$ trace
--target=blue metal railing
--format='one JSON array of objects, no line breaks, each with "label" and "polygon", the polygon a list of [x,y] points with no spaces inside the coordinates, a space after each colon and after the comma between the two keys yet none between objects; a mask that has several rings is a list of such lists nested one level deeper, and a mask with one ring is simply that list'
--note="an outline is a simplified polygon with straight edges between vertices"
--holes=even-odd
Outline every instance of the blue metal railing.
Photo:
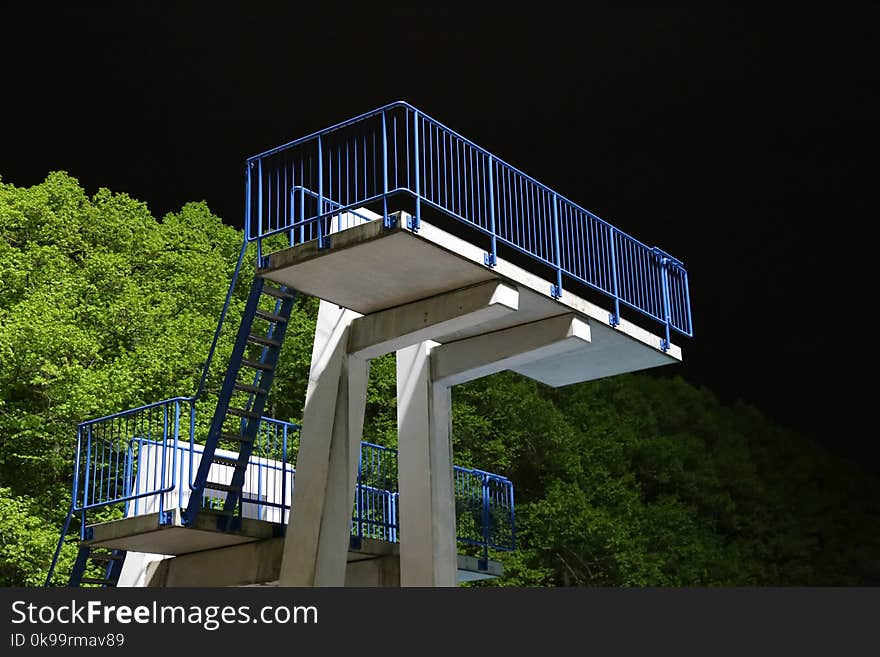
[{"label": "blue metal railing", "polygon": [[399,535],[399,503],[397,456],[397,450],[362,441],[359,458],[358,473],[352,528],[352,535],[360,539],[369,538],[397,543]]},{"label": "blue metal railing", "polygon": [[[77,428],[71,501],[57,546],[49,567],[46,584],[49,585],[74,516],[80,517],[79,540],[87,539],[87,515],[89,511],[114,508],[119,515],[139,514],[145,497],[155,501],[149,512],[157,511],[161,522],[168,521],[167,510],[175,505],[169,498],[178,487],[177,471],[184,461],[178,458],[180,435],[188,435],[192,444],[195,425],[195,403],[193,397],[176,397],[80,423]],[[161,449],[143,450],[145,444],[161,444]]]},{"label": "blue metal railing", "polygon": [[483,561],[488,560],[488,549],[509,550],[515,545],[515,515],[512,482],[505,477],[477,469],[468,469],[454,466],[454,484],[456,509],[457,536],[459,541],[483,548]]},{"label": "blue metal railing", "polygon": [[[192,398],[177,397],[78,424],[71,511],[84,515],[89,510],[121,503],[138,508],[139,500],[148,496],[157,496],[158,506],[155,510],[162,514],[175,505],[166,495],[176,489],[178,469],[183,465],[178,457],[178,448],[181,434],[192,439],[194,428],[195,406]],[[143,446],[152,443],[160,444],[164,448],[144,453]],[[81,529],[81,538],[85,537],[85,521]]]},{"label": "blue metal railing", "polygon": [[[103,509],[118,517],[158,513],[160,524],[169,523],[174,509],[187,507],[204,446],[195,441],[205,438],[197,434],[194,398],[178,397],[81,423],[78,427],[71,504],[49,572],[51,576],[74,515],[80,515],[79,540],[88,539],[88,513]],[[263,416],[245,476],[240,509],[242,516],[283,524],[289,521],[298,448],[299,425]],[[502,477],[478,470],[454,467],[457,516],[457,535],[461,542],[482,547],[486,556],[489,549],[512,550],[515,546],[512,482]],[[352,537],[399,542],[399,500],[396,450],[363,441],[361,448],[352,520]],[[233,466],[212,464],[211,480],[222,484],[232,477]],[[217,498],[206,496],[202,508],[222,506],[226,495],[216,490]],[[214,454],[234,458],[238,453],[218,449]]]},{"label": "blue metal railing", "polygon": [[566,281],[580,283],[609,297],[614,302],[609,324],[618,324],[622,305],[664,325],[664,350],[669,348],[671,330],[690,337],[693,333],[687,273],[682,263],[657,247],[649,247],[404,102],[395,102],[247,159],[245,240],[257,242],[260,259],[264,238],[286,233],[290,245],[316,239],[326,247],[332,218],[371,204],[379,209],[387,226],[393,195],[405,194],[414,200],[415,215],[411,228],[418,231],[423,204],[476,229],[487,243],[485,262],[490,267],[496,264],[499,245],[520,253],[555,273],[550,293],[558,299]]},{"label": "blue metal railing", "polygon": [[[488,559],[488,549],[507,551],[515,549],[515,518],[512,482],[505,477],[485,471],[454,466],[453,472],[456,512],[456,533],[458,541],[483,548],[483,559]],[[395,542],[399,541],[399,505],[397,450],[362,441],[358,472],[358,483],[351,534],[360,538],[366,537]]]}]

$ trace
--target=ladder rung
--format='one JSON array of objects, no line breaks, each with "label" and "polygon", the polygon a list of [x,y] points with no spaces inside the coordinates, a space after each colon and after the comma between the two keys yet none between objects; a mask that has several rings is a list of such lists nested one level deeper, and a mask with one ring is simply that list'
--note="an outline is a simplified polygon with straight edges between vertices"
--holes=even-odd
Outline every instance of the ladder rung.
[{"label": "ladder rung", "polygon": [[275,368],[270,364],[243,358],[241,364],[245,366],[266,371],[271,371]]},{"label": "ladder rung", "polygon": [[283,299],[291,299],[295,298],[295,295],[282,289],[264,285],[262,289],[262,293],[278,298]]},{"label": "ladder rung", "polygon": [[250,334],[248,337],[248,341],[256,344],[263,345],[271,347],[280,347],[281,343],[278,341],[267,337],[254,334]]},{"label": "ladder rung", "polygon": [[285,323],[289,320],[281,315],[279,315],[258,309],[256,311],[256,316],[267,321],[275,323]]},{"label": "ladder rung", "polygon": [[261,414],[257,413],[243,409],[231,407],[227,408],[227,413],[233,415],[246,418],[253,419],[261,420]]},{"label": "ladder rung", "polygon": [[235,382],[234,385],[235,389],[253,394],[260,394],[264,395],[268,393],[266,390],[257,386]]},{"label": "ladder rung", "polygon": [[233,458],[222,456],[215,456],[212,458],[212,462],[217,464],[231,466],[236,466],[240,463],[237,458]]},{"label": "ladder rung", "polygon": [[206,482],[204,488],[214,490],[228,492],[237,492],[241,490],[241,486],[235,487],[229,484],[220,483],[212,482]]},{"label": "ladder rung", "polygon": [[103,579],[99,578],[83,577],[79,580],[81,584],[93,584],[108,585],[112,586],[116,583],[112,580]]},{"label": "ladder rung", "polygon": [[233,434],[222,432],[220,434],[220,439],[223,440],[233,441],[241,443],[252,443],[253,439],[245,435],[237,434]]}]

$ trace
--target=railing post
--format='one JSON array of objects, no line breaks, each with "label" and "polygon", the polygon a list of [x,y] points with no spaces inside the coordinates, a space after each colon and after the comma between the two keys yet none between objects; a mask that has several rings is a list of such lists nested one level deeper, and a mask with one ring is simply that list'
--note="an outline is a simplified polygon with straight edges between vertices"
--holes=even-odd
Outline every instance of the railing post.
[{"label": "railing post", "polygon": [[284,512],[286,504],[286,489],[287,467],[287,453],[288,427],[285,423],[283,427],[282,436],[282,456],[281,460],[282,478],[281,484],[282,492],[280,519],[281,524],[284,524]]},{"label": "railing post", "polygon": [[317,156],[318,186],[318,199],[317,220],[318,242],[318,249],[325,249],[330,247],[329,238],[325,237],[325,232],[323,226],[323,218],[322,216],[324,207],[323,184],[323,152],[321,135],[317,135],[317,147],[318,151]]},{"label": "railing post", "polygon": [[357,522],[357,538],[359,542],[363,540],[363,482],[362,471],[363,449],[363,445],[361,445],[359,451],[358,468],[356,486],[356,500]]},{"label": "railing post", "polygon": [[[168,426],[169,422],[168,413],[168,404],[163,404],[163,419],[162,452],[160,482],[160,490],[163,491],[166,487],[167,453],[168,447]],[[166,516],[165,509],[165,491],[158,494],[159,510],[159,525],[169,524],[170,519]]]},{"label": "railing post", "polygon": [[[138,495],[141,491],[141,459],[143,452],[142,438],[138,435],[137,442],[137,453],[132,455],[133,481],[133,487],[132,491],[134,495]],[[135,516],[139,515],[139,506],[140,498],[136,496],[133,501],[134,505],[133,515]],[[132,442],[132,450],[134,446]],[[135,461],[137,465],[135,468]]]},{"label": "railing post", "polygon": [[245,202],[245,241],[250,241],[251,231],[251,170],[253,167],[253,162],[248,162],[246,165],[246,170],[245,175],[246,179]]},{"label": "railing post", "polygon": [[686,269],[680,269],[682,277],[682,283],[684,287],[687,318],[687,334],[693,337],[693,324],[692,320],[688,278]]},{"label": "railing post", "polygon": [[174,453],[172,465],[172,486],[177,488],[178,498],[178,509],[182,507],[182,477],[179,471],[178,458],[180,458],[181,466],[183,458],[178,456],[179,442],[180,414],[180,400],[174,402],[175,411],[174,426]]},{"label": "railing post", "polygon": [[661,342],[661,350],[665,352],[669,350],[671,344],[670,325],[671,320],[668,284],[668,277],[669,261],[667,257],[661,256],[660,261],[664,309],[665,337]]},{"label": "railing post", "polygon": [[419,112],[414,110],[414,157],[415,179],[415,192],[416,196],[415,205],[415,218],[408,220],[408,228],[414,232],[418,230],[420,225],[421,211],[420,171],[420,167],[419,152],[420,148],[419,141]]},{"label": "railing post", "polygon": [[619,325],[620,319],[619,294],[618,289],[618,280],[616,256],[616,231],[613,226],[609,226],[610,244],[610,250],[612,273],[612,286],[614,306],[614,313],[609,316],[609,322],[612,327]]},{"label": "railing post", "polygon": [[388,214],[388,165],[387,142],[387,130],[386,113],[383,109],[381,113],[382,133],[382,146],[383,168],[383,225],[386,229],[392,227]]},{"label": "railing post", "polygon": [[497,263],[497,239],[494,196],[494,158],[490,153],[488,161],[488,177],[489,207],[490,251],[484,255],[484,261],[487,266],[494,267]]},{"label": "railing post", "polygon": [[[263,190],[262,167],[262,157],[258,161],[258,211],[257,216],[258,220],[257,243],[257,262],[262,266],[262,241],[261,237],[263,232]],[[245,241],[247,243],[247,235]]]},{"label": "railing post", "polygon": [[392,535],[391,542],[398,542],[398,520],[397,513],[399,505],[399,492],[393,492],[391,501],[392,505],[392,514],[391,518],[392,522]]},{"label": "railing post", "polygon": [[483,529],[482,533],[483,543],[483,557],[478,563],[478,569],[483,570],[488,570],[488,553],[491,536],[490,525],[489,492],[489,479],[487,475],[481,473],[480,475],[482,482],[482,519]]},{"label": "railing post", "polygon": [[73,508],[75,508],[78,494],[79,484],[79,477],[82,442],[82,428],[78,426],[77,433],[77,441],[75,453],[74,470],[74,474],[72,490],[72,502]]},{"label": "railing post", "polygon": [[[131,481],[133,464],[132,462],[133,458],[131,440],[129,439],[126,444],[124,471],[124,475],[123,496],[127,498],[132,494],[131,489]],[[126,499],[124,506],[124,514],[127,518],[129,509],[132,500]]]},{"label": "railing post", "polygon": [[556,267],[556,283],[551,286],[551,296],[556,299],[562,297],[562,272],[560,252],[560,236],[558,220],[558,197],[554,192],[553,197],[553,210],[552,214],[554,253],[554,260]]},{"label": "railing post", "polygon": [[289,199],[289,215],[288,219],[289,231],[289,246],[292,247],[296,244],[295,236],[296,230],[294,226],[296,222],[295,197],[295,184],[290,190],[288,195]]},{"label": "railing post", "polygon": [[189,462],[188,467],[188,490],[187,505],[192,494],[194,481],[194,476],[193,472],[195,444],[194,439],[195,416],[196,410],[195,405],[195,401],[192,401],[190,408],[190,443],[188,453],[188,458]]},{"label": "railing post", "polygon": [[90,424],[87,429],[86,462],[85,477],[83,485],[83,503],[82,508],[83,520],[81,528],[81,538],[84,538],[85,526],[85,511],[89,503],[89,487],[90,481],[91,459],[92,427]]},{"label": "railing post", "polygon": [[511,543],[510,548],[515,550],[516,544],[516,535],[515,514],[514,497],[513,484],[511,481],[508,486],[509,502],[509,510],[511,530]]},{"label": "railing post", "polygon": [[[258,454],[255,461],[257,476],[257,487],[256,502],[252,504],[254,505],[257,519],[261,519],[262,510],[269,508],[262,504],[261,496],[263,483],[263,465],[259,460]],[[245,493],[244,488],[244,480],[242,483],[242,490],[240,494],[239,505],[242,511],[242,517],[243,515],[244,497]],[[269,440],[269,427],[266,425],[266,438],[263,453],[267,453]],[[267,484],[267,492],[266,501],[268,501],[268,481]],[[249,460],[248,469],[252,465]]]}]

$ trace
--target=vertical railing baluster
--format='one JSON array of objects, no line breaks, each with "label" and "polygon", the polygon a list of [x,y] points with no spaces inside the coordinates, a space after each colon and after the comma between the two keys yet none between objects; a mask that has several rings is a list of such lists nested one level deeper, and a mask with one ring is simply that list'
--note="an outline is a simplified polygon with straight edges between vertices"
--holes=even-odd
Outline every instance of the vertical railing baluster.
[{"label": "vertical railing baluster", "polygon": [[263,190],[262,167],[262,157],[258,161],[258,223],[257,246],[257,262],[262,264],[262,239],[261,239],[263,232]]},{"label": "vertical railing baluster", "polygon": [[[305,218],[305,189],[304,166],[304,158],[301,156],[299,160],[299,177],[300,207],[298,221],[303,222]],[[301,244],[305,242],[305,223],[300,223],[299,232],[299,243]]]},{"label": "vertical railing baluster", "polygon": [[420,173],[419,142],[419,121],[420,119],[418,111],[413,111],[414,141],[414,163],[415,191],[416,198],[415,201],[415,219],[409,227],[413,230],[418,230],[420,225],[421,211],[421,196]]},{"label": "vertical railing baluster", "polygon": [[357,484],[356,504],[357,512],[357,536],[360,541],[363,537],[363,468],[362,464],[363,460],[363,445],[360,446],[359,454]]},{"label": "vertical railing baluster", "polygon": [[478,565],[479,569],[484,570],[488,570],[488,554],[490,538],[490,520],[489,497],[489,479],[485,474],[481,474],[482,486],[481,495],[482,493],[482,522],[483,558]]},{"label": "vertical railing baluster", "polygon": [[286,197],[286,203],[288,218],[287,224],[288,228],[289,246],[292,247],[295,245],[295,230],[293,225],[295,221],[294,199],[292,190],[294,177],[293,164],[290,162],[290,183],[288,183],[288,164],[284,163],[284,183],[282,197]]},{"label": "vertical railing baluster", "polygon": [[387,228],[391,228],[388,215],[388,164],[387,141],[387,129],[386,112],[383,110],[381,114],[382,122],[382,147],[383,169],[383,225]]},{"label": "vertical railing baluster", "polygon": [[82,428],[81,426],[77,428],[77,440],[75,453],[74,470],[72,493],[73,508],[77,509],[77,498],[79,494],[79,478],[82,454]]},{"label": "vertical railing baluster", "polygon": [[398,160],[397,129],[397,114],[394,114],[392,122],[393,148],[394,158],[394,188],[395,190],[399,189],[399,164]]},{"label": "vertical railing baluster", "polygon": [[616,231],[613,226],[609,226],[610,255],[612,274],[612,286],[614,306],[614,313],[610,315],[609,322],[611,326],[618,326],[620,319],[617,265],[616,252]]},{"label": "vertical railing baluster", "polygon": [[168,407],[166,403],[162,408],[163,415],[162,450],[160,485],[160,490],[164,491],[159,494],[159,524],[165,524],[163,519],[165,504],[166,473],[167,461],[168,433]]},{"label": "vertical railing baluster", "polygon": [[281,522],[284,523],[284,510],[286,506],[286,494],[287,490],[286,486],[287,470],[287,452],[288,430],[288,425],[285,424],[283,428],[282,438],[281,463],[282,468],[281,487]]},{"label": "vertical railing baluster", "polygon": [[661,349],[665,352],[671,347],[670,324],[670,310],[668,286],[668,259],[665,257],[661,257],[660,262],[662,283],[664,311],[665,333],[665,338],[661,344]]},{"label": "vertical railing baluster", "polygon": [[251,218],[252,214],[251,201],[251,187],[252,183],[251,178],[251,170],[253,167],[253,162],[248,162],[245,167],[246,188],[245,189],[245,240],[248,241],[252,239],[252,229]]},{"label": "vertical railing baluster", "polygon": [[490,248],[488,253],[484,255],[484,261],[487,266],[494,267],[497,263],[497,239],[494,195],[494,157],[490,154],[488,160],[488,176],[489,210]]},{"label": "vertical railing baluster", "polygon": [[552,218],[553,230],[554,258],[556,270],[556,284],[551,286],[551,296],[557,299],[562,296],[562,270],[560,256],[560,234],[558,216],[558,197],[554,192],[553,197],[553,207]]},{"label": "vertical railing baluster", "polygon": [[322,214],[324,206],[323,187],[323,152],[321,135],[319,134],[317,138],[317,152],[318,188],[318,205],[316,218],[318,235],[318,248],[322,249],[326,248]]},{"label": "vertical railing baluster", "polygon": [[89,504],[89,489],[90,477],[91,455],[92,431],[92,427],[90,424],[87,429],[86,448],[86,457],[85,476],[83,484],[83,499],[81,521],[80,536],[81,540],[85,538],[86,520],[86,510]]},{"label": "vertical railing baluster", "polygon": [[178,508],[182,507],[181,500],[182,485],[177,482],[178,476],[177,468],[178,460],[179,428],[180,420],[180,401],[174,401],[174,430],[173,451],[171,485],[173,497],[173,490],[176,486],[178,490]]}]

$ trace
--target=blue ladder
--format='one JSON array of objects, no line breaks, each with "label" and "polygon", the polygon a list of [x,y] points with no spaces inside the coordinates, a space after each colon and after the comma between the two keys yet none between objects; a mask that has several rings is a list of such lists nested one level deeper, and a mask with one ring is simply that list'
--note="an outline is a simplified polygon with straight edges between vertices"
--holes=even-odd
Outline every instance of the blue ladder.
[{"label": "blue ladder", "polygon": [[[122,570],[126,553],[124,550],[95,548],[87,545],[81,545],[68,582],[68,587],[79,587],[86,585],[105,587],[116,587]],[[104,578],[96,578],[85,576],[85,571],[90,561],[97,564],[105,564]]]},{"label": "blue ladder", "polygon": [[[239,526],[242,509],[241,499],[245,476],[256,439],[288,323],[296,297],[296,292],[285,287],[271,285],[263,278],[255,277],[249,294],[200,463],[194,481],[188,504],[182,518],[184,525],[193,526],[199,513],[205,512],[217,515],[217,528],[223,530],[233,530]],[[230,483],[209,481],[212,464],[234,467]],[[222,508],[205,507],[205,491],[215,491],[225,494]],[[238,458],[215,454],[221,442],[238,444]],[[274,309],[270,311],[259,308],[260,300],[268,297],[274,298]],[[268,327],[265,333],[254,329],[258,320]],[[233,396],[244,401],[240,404],[232,406]],[[229,429],[230,419],[237,424],[237,429]],[[253,354],[255,348],[260,350],[258,356]],[[237,510],[238,522],[233,522]],[[240,380],[244,373],[247,382]]]}]

